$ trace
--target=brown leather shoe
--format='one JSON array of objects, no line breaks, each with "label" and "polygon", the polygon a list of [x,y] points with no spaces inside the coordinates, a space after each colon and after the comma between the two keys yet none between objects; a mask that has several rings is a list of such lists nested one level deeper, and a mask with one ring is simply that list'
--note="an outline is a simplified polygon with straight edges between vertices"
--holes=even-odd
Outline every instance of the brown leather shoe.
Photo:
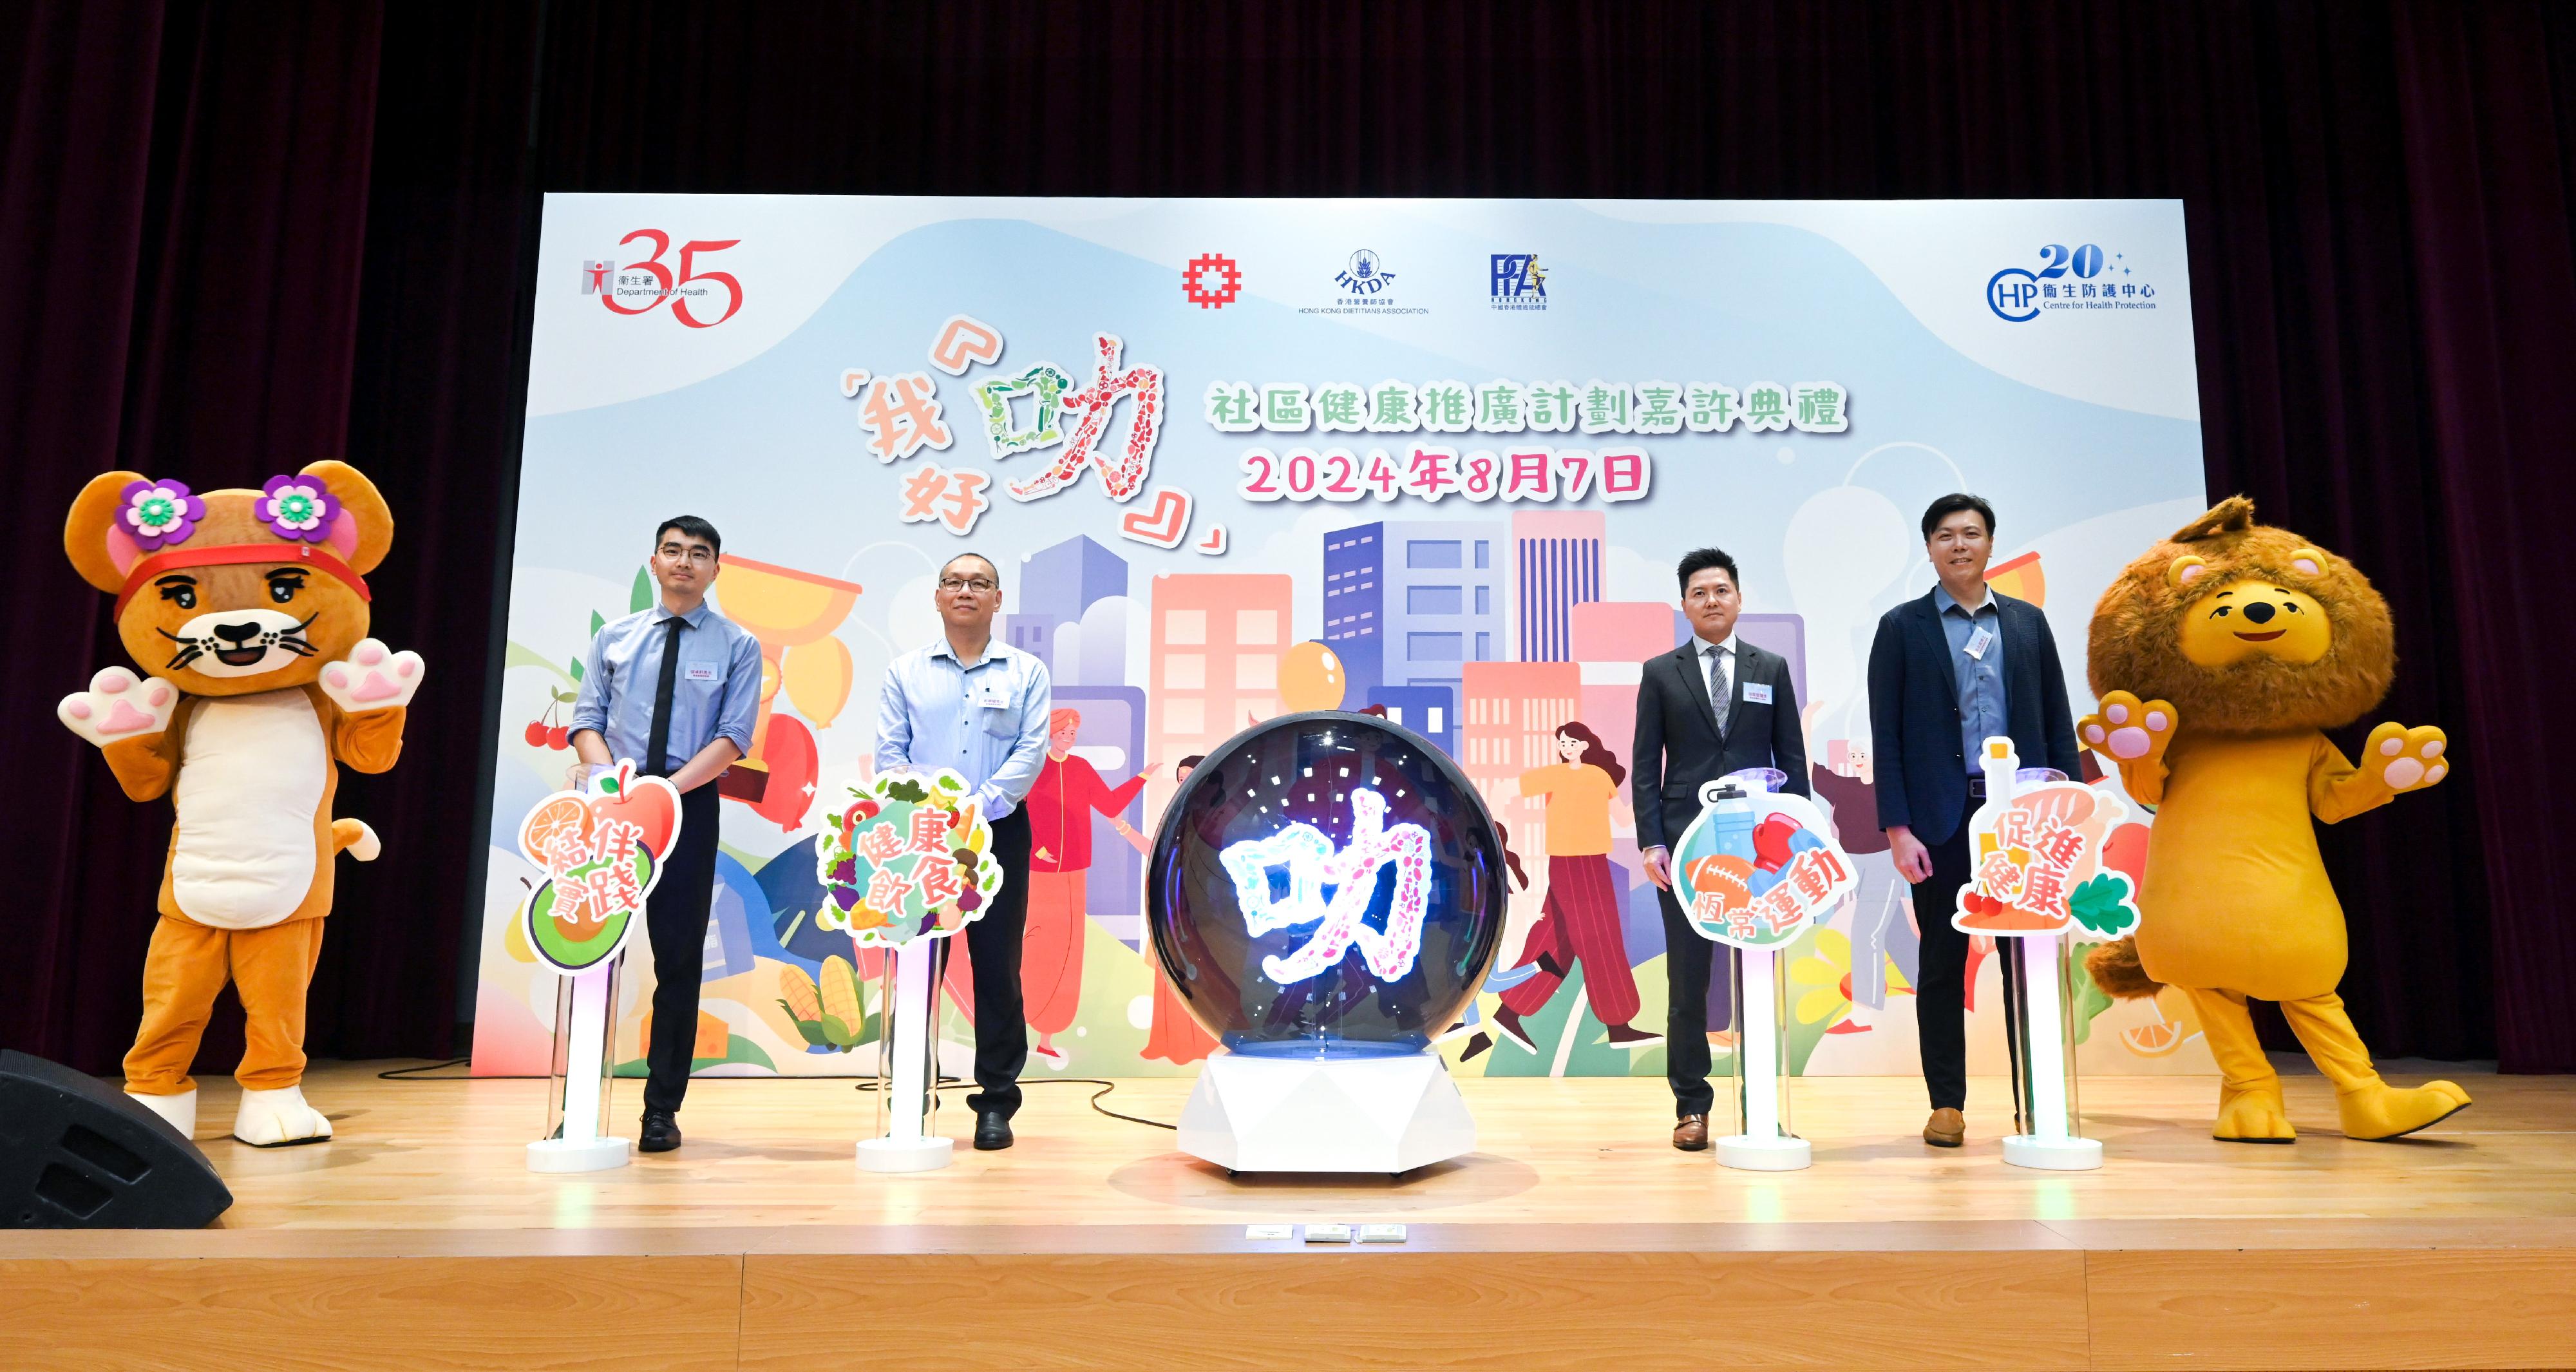
[{"label": "brown leather shoe", "polygon": [[1672,1137],[1673,1147],[1683,1151],[1704,1151],[1709,1145],[1708,1118],[1707,1114],[1689,1114],[1681,1117],[1675,1126]]},{"label": "brown leather shoe", "polygon": [[1955,1148],[1962,1146],[1965,1134],[1964,1116],[1960,1110],[1947,1107],[1933,1110],[1921,1134],[1925,1143],[1936,1147]]}]

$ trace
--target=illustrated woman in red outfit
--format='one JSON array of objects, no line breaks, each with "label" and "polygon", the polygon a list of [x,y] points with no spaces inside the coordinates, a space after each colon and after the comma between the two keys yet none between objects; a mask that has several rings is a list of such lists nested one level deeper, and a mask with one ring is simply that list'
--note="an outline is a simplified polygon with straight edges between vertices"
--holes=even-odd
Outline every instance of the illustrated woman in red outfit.
[{"label": "illustrated woman in red outfit", "polygon": [[1612,845],[1611,808],[1626,770],[1591,728],[1579,722],[1567,722],[1555,735],[1560,762],[1523,773],[1521,795],[1547,797],[1545,827],[1549,882],[1542,915],[1527,935],[1521,962],[1537,964],[1537,974],[1505,991],[1493,1019],[1496,1030],[1527,1049],[1535,1050],[1520,1020],[1544,1007],[1577,961],[1584,965],[1586,998],[1614,1047],[1642,1047],[1662,1042],[1662,1036],[1630,1026],[1641,1005],[1621,927],[1619,902],[1608,857]]},{"label": "illustrated woman in red outfit", "polygon": [[1058,1065],[1066,1059],[1053,1038],[1072,1027],[1080,997],[1086,924],[1086,879],[1092,860],[1092,813],[1108,816],[1133,843],[1134,831],[1120,816],[1142,790],[1155,764],[1149,763],[1116,788],[1107,785],[1090,762],[1072,752],[1081,721],[1079,711],[1062,707],[1050,713],[1048,753],[1024,806],[1032,829],[1027,925],[1022,962],[1022,984],[1028,1022],[1039,1038],[1032,1051]]}]

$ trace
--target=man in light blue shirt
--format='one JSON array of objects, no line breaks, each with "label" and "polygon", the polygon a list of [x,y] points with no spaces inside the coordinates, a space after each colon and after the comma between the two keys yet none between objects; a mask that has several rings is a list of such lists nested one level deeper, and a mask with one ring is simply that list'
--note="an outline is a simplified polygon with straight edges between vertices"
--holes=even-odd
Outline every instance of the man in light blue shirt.
[{"label": "man in light blue shirt", "polygon": [[1031,832],[1021,805],[1044,763],[1051,705],[1050,675],[1041,660],[993,639],[992,626],[1003,601],[997,568],[986,558],[970,553],[953,558],[940,571],[933,597],[945,627],[942,639],[890,663],[879,696],[875,764],[878,771],[955,769],[973,788],[993,829],[993,853],[1005,880],[985,914],[964,929],[971,957],[975,1006],[977,1092],[967,1100],[978,1120],[973,1146],[987,1151],[1011,1146],[1010,1120],[1022,1101],[1017,1079],[1029,1054],[1021,976]]},{"label": "man in light blue shirt", "polygon": [[571,723],[570,741],[579,759],[566,778],[573,790],[620,759],[633,759],[642,774],[666,777],[682,795],[680,833],[647,900],[646,922],[656,977],[639,1152],[667,1152],[681,1144],[676,1120],[692,1066],[720,821],[717,777],[749,751],[763,676],[758,639],[706,606],[705,597],[720,570],[720,537],[712,525],[693,516],[678,516],[661,524],[648,566],[662,593],[659,604],[603,626],[590,646]]},{"label": "man in light blue shirt", "polygon": [[2010,734],[2003,670],[2003,620],[1996,597],[1981,583],[1971,588],[1980,601],[1972,610],[1938,582],[1931,592],[1953,660],[1962,728],[1962,757],[1973,759],[1982,757],[1984,739]]}]

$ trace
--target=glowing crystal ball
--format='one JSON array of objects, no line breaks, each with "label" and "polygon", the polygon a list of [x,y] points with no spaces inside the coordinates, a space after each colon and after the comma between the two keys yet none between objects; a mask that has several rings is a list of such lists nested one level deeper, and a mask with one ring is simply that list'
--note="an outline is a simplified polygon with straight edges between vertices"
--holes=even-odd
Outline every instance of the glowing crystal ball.
[{"label": "glowing crystal ball", "polygon": [[1485,976],[1503,932],[1506,892],[1500,838],[1472,783],[1435,745],[1378,717],[1313,711],[1279,718],[1235,736],[1209,754],[1189,776],[1163,817],[1148,876],[1150,931],[1156,953],[1175,990],[1201,1024],[1234,1052],[1303,1056],[1370,1055],[1421,1051],[1465,1010]]}]

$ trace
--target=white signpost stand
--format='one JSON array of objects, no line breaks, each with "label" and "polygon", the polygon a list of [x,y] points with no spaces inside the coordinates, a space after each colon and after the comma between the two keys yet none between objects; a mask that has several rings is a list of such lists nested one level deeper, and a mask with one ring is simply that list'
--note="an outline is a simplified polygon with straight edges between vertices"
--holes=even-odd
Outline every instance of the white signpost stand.
[{"label": "white signpost stand", "polygon": [[1740,1170],[1783,1171],[1804,1169],[1812,1163],[1812,1151],[1808,1141],[1790,1134],[1782,1125],[1785,1078],[1781,1071],[1782,1049],[1787,1037],[1782,1003],[1777,994],[1777,953],[1769,948],[1746,948],[1733,951],[1741,966],[1738,1008],[1739,1034],[1735,1060],[1741,1083],[1743,1133],[1714,1140],[1718,1162]]},{"label": "white signpost stand", "polygon": [[562,1036],[560,1089],[561,1123],[559,1134],[528,1143],[526,1165],[530,1171],[554,1173],[587,1172],[625,1166],[629,1160],[630,1140],[601,1134],[608,1086],[606,1042],[616,968],[622,962],[623,952],[596,967],[569,976],[569,1008],[556,1032]]},{"label": "white signpost stand", "polygon": [[953,1158],[953,1139],[930,1132],[930,1116],[935,1107],[937,1056],[935,965],[939,951],[937,939],[917,938],[888,953],[890,987],[881,1000],[885,1031],[881,1037],[880,1094],[884,1109],[884,1130],[879,1137],[863,1139],[857,1143],[857,1165],[861,1171],[888,1173],[932,1171],[947,1166]]}]

